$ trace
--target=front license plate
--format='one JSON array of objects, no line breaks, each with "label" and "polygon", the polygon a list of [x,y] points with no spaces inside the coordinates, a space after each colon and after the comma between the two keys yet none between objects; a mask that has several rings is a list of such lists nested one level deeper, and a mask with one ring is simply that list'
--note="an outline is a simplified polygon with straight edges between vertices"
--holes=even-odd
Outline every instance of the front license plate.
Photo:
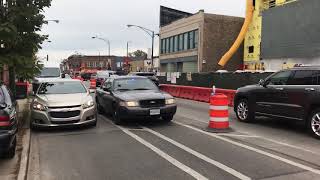
[{"label": "front license plate", "polygon": [[151,109],[150,111],[150,115],[160,115],[160,109]]}]

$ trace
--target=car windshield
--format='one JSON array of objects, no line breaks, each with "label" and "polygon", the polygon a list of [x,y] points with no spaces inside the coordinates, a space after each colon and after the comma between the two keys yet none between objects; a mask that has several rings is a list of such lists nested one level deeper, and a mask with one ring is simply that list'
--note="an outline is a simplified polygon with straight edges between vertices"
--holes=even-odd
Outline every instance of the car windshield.
[{"label": "car windshield", "polygon": [[44,78],[49,77],[60,77],[60,69],[58,68],[44,68],[40,71],[42,72],[36,77]]},{"label": "car windshield", "polygon": [[85,87],[81,84],[81,82],[51,82],[49,83],[43,83],[39,89],[38,94],[70,94],[83,93],[87,93],[87,91]]},{"label": "car windshield", "polygon": [[133,78],[131,79],[121,79],[115,80],[114,84],[114,88],[116,92],[118,89],[119,91],[124,90],[129,90],[127,91],[134,90],[158,90],[157,86],[150,80],[148,79],[139,79]]}]

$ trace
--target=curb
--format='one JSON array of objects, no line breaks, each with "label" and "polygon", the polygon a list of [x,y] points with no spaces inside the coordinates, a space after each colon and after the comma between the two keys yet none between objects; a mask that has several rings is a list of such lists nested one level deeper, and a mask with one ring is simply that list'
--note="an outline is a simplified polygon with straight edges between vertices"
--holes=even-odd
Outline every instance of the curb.
[{"label": "curb", "polygon": [[29,159],[30,145],[30,129],[26,129],[26,133],[23,137],[22,141],[22,145],[23,149],[21,155],[20,166],[17,178],[17,180],[26,180],[27,176],[27,172]]}]

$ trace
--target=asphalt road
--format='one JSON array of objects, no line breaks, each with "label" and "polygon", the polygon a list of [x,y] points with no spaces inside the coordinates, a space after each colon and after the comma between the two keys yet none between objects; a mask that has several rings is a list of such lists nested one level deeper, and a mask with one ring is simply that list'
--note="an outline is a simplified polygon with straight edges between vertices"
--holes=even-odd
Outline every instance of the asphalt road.
[{"label": "asphalt road", "polygon": [[320,141],[309,136],[301,125],[281,120],[258,118],[257,122],[249,124],[237,122],[231,110],[231,124],[233,132],[226,134],[215,134],[205,131],[208,121],[208,104],[178,99],[178,111],[172,123],[166,123],[148,120],[138,122],[133,120],[121,126],[115,126],[107,116],[99,115],[98,127],[94,128],[69,129],[50,131],[33,132],[31,136],[31,151],[28,176],[28,180],[49,180],[53,179],[66,180],[73,180],[88,179],[92,180],[113,179],[147,180],[152,179],[175,179],[179,180],[194,179],[224,179],[228,180],[237,179],[320,179]]}]

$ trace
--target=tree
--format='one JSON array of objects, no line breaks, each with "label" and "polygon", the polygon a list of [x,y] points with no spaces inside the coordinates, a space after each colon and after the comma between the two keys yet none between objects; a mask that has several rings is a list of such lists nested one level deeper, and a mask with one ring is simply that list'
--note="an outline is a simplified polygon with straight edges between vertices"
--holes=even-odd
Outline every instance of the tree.
[{"label": "tree", "polygon": [[147,53],[143,52],[145,51],[139,50],[134,51],[133,53],[129,53],[129,57],[142,57],[146,58],[147,57]]},{"label": "tree", "polygon": [[26,78],[30,78],[40,71],[41,66],[35,56],[39,49],[41,49],[41,44],[49,37],[46,35],[40,35],[39,33],[43,24],[47,23],[44,19],[44,8],[51,6],[51,0],[5,0],[7,1],[0,0],[0,64],[6,64],[9,66],[10,80],[10,87],[15,94],[15,85],[16,71],[18,76]]}]

